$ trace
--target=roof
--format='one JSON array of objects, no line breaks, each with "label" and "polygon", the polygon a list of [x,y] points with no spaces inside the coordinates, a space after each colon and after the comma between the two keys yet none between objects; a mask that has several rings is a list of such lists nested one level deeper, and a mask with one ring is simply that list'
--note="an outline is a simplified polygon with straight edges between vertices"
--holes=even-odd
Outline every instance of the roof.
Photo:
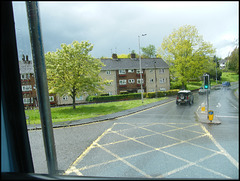
[{"label": "roof", "polygon": [[33,73],[34,73],[34,71],[33,62],[31,61],[19,61],[19,64],[20,74]]},{"label": "roof", "polygon": [[[111,70],[128,69],[139,69],[140,65],[139,64],[139,59],[135,58],[135,59],[128,58],[125,58],[121,59],[115,59],[117,60],[111,59],[101,59],[101,61],[107,66],[102,67],[102,70]],[[160,58],[143,58],[145,59],[141,59],[142,69],[151,69],[156,67],[157,68],[169,68],[168,64],[162,59]],[[156,64],[154,63],[156,62]],[[155,67],[154,65],[155,64]]]}]

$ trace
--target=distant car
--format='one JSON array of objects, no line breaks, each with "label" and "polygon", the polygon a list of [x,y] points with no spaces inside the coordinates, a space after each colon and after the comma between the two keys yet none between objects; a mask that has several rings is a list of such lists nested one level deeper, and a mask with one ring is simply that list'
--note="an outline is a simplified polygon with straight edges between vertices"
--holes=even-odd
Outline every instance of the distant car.
[{"label": "distant car", "polygon": [[226,81],[222,83],[223,88],[224,87],[228,87],[231,86],[230,82],[228,81]]},{"label": "distant car", "polygon": [[206,94],[207,90],[210,95],[210,89],[205,89],[202,87],[200,87],[198,93],[201,94]]},{"label": "distant car", "polygon": [[182,90],[178,92],[176,102],[177,105],[182,104],[187,104],[192,105],[194,101],[194,97],[192,92],[189,90]]}]

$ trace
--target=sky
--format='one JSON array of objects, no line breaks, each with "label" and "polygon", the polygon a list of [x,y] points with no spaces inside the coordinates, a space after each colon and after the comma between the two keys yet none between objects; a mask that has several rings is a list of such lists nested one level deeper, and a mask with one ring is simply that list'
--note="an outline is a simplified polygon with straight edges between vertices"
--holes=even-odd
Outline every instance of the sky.
[{"label": "sky", "polygon": [[[173,31],[178,29],[182,26],[187,25],[195,26],[199,34],[203,36],[203,40],[212,44],[216,51],[216,56],[223,59],[231,53],[238,44],[239,34],[239,1],[39,1],[39,7],[42,35],[44,49],[45,53],[55,51],[61,48],[61,43],[71,44],[74,40],[79,41],[88,41],[95,46],[90,54],[95,58],[106,57],[111,57],[112,53],[123,54],[128,54],[133,50],[139,54],[139,36],[140,38],[140,47],[146,47],[152,45],[159,49],[164,38],[168,37]],[[24,1],[15,1],[13,4],[18,52],[19,59],[23,55],[28,55],[31,60],[31,48],[30,44],[26,10],[26,6]],[[148,34],[145,36],[140,36],[143,34]]]}]

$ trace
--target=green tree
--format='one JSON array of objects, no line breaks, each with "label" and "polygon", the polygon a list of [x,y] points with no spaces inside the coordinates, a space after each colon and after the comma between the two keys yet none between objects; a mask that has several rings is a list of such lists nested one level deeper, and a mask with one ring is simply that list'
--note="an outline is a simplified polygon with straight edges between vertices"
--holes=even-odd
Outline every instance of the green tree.
[{"label": "green tree", "polygon": [[87,94],[92,94],[103,90],[103,86],[106,82],[102,80],[99,74],[101,67],[105,65],[99,60],[92,57],[89,53],[93,49],[93,45],[87,41],[83,41],[80,43],[77,41],[73,41],[71,45],[61,44],[61,49],[59,49],[55,52],[49,52],[45,54],[46,66],[48,81],[50,92],[60,94],[61,96],[66,94],[72,97],[73,101],[73,109],[75,109],[75,100],[76,96]]},{"label": "green tree", "polygon": [[150,45],[146,47],[142,47],[141,50],[142,48],[143,56],[142,54],[143,58],[154,58],[156,55],[156,50],[155,46],[150,44]]},{"label": "green tree", "polygon": [[237,73],[239,73],[239,47],[235,47],[235,48],[231,53],[230,57],[228,58],[228,62],[227,66],[229,70],[231,70]]},{"label": "green tree", "polygon": [[204,42],[203,38],[199,35],[197,30],[195,26],[187,25],[180,27],[178,30],[174,30],[169,36],[164,38],[159,51],[160,56],[169,64],[170,68],[170,73],[171,79],[175,80],[181,83],[184,89],[187,82],[192,79],[197,79],[201,76],[206,72],[209,65],[213,63],[213,54],[215,53],[215,49],[213,47],[211,43]]}]

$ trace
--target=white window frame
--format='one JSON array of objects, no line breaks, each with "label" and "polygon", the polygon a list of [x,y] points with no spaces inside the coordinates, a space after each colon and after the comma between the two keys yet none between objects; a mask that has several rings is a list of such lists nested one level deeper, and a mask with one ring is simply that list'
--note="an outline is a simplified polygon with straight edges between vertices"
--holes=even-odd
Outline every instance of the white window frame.
[{"label": "white window frame", "polygon": [[31,99],[29,98],[23,98],[23,103],[26,104],[30,104],[31,103]]},{"label": "white window frame", "polygon": [[111,71],[106,71],[106,74],[109,75],[111,74]]},{"label": "white window frame", "polygon": [[165,70],[163,69],[159,69],[159,73],[161,74],[162,72],[163,74]]},{"label": "white window frame", "polygon": [[78,101],[82,101],[83,100],[83,96],[82,95],[77,97],[76,95],[75,100]]},{"label": "white window frame", "polygon": [[64,95],[63,97],[62,95],[62,100],[65,101],[69,100],[68,99],[68,95]]},{"label": "white window frame", "polygon": [[32,86],[30,85],[23,85],[22,88],[22,92],[31,91],[32,91]]},{"label": "white window frame", "polygon": [[50,102],[54,102],[54,96],[49,96],[49,100]]},{"label": "white window frame", "polygon": [[132,84],[135,83],[135,79],[128,79],[128,83]]},{"label": "white window frame", "polygon": [[141,72],[140,69],[137,69],[136,72],[138,74],[143,73],[143,69]]},{"label": "white window frame", "polygon": [[119,80],[119,85],[126,85],[127,83],[126,79],[123,79]]},{"label": "white window frame", "polygon": [[120,69],[119,72],[119,74],[126,74],[126,70],[124,69]]},{"label": "white window frame", "polygon": [[144,81],[143,79],[137,79],[137,84],[141,84],[141,81],[143,85]]},{"label": "white window frame", "polygon": [[161,83],[165,83],[165,79],[164,78],[160,78],[159,81]]},{"label": "white window frame", "polygon": [[150,83],[154,83],[154,79],[152,78],[150,79],[149,80]]},{"label": "white window frame", "polygon": [[128,69],[128,73],[134,73],[134,69]]}]

